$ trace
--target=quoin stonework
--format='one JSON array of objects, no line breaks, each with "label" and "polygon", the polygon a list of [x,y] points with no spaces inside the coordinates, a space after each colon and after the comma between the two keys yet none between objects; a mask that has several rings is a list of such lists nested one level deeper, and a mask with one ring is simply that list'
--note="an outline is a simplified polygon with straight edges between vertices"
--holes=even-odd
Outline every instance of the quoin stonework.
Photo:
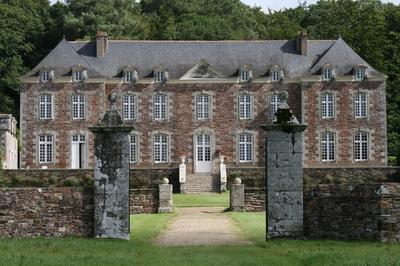
[{"label": "quoin stonework", "polygon": [[109,40],[105,32],[98,32],[95,41],[62,41],[33,69],[22,78],[20,119],[22,145],[21,168],[94,168],[93,134],[87,128],[96,124],[108,108],[107,96],[116,92],[116,107],[125,124],[134,128],[129,137],[130,168],[178,168],[184,157],[189,182],[193,174],[200,174],[213,183],[211,176],[218,174],[221,157],[227,167],[243,168],[248,167],[261,167],[265,165],[265,133],[260,125],[271,124],[275,119],[275,112],[280,104],[286,102],[300,123],[309,125],[304,132],[302,163],[306,167],[363,166],[383,166],[387,165],[385,76],[374,69],[350,48],[343,39],[331,40],[308,40],[306,33],[300,33],[294,40],[258,41],[139,41]]},{"label": "quoin stonework", "polygon": [[12,115],[8,114],[0,114],[0,164],[1,162],[0,168],[7,169],[14,169],[18,168],[18,154],[17,131],[17,121]]}]

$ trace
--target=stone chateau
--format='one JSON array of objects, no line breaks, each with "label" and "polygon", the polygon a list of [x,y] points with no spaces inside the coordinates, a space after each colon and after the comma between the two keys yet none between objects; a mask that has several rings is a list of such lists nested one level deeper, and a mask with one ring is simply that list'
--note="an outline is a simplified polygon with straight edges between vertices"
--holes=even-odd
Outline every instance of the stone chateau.
[{"label": "stone chateau", "polygon": [[225,165],[236,168],[265,166],[265,133],[261,126],[273,122],[278,105],[286,101],[300,123],[309,125],[304,133],[303,165],[307,167],[362,166],[381,166],[387,164],[387,146],[385,76],[374,69],[349,47],[343,39],[331,40],[308,40],[306,33],[301,33],[293,40],[253,41],[143,41],[109,40],[105,32],[97,32],[96,41],[62,41],[31,71],[22,77],[20,116],[22,148],[20,163],[21,168],[92,168],[94,164],[93,135],[88,129],[100,120],[109,106],[108,97],[112,92],[117,94],[117,108],[126,125],[134,126],[130,136],[130,168],[176,168],[182,157],[186,157],[187,173],[217,173],[221,155],[225,158]]}]

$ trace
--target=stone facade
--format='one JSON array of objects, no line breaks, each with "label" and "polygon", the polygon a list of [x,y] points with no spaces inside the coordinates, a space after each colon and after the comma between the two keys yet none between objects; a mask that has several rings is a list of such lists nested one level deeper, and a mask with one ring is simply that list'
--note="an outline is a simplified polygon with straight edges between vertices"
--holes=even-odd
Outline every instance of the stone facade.
[{"label": "stone facade", "polygon": [[311,188],[305,191],[304,200],[304,212],[305,236],[312,238],[326,238],[348,240],[378,240],[383,242],[400,241],[400,183],[374,183],[376,184],[346,185],[321,185]]},{"label": "stone facade", "polygon": [[266,209],[266,200],[265,202],[266,196],[265,189],[263,188],[246,188],[245,186],[244,191],[244,198],[245,210],[249,212],[258,212],[265,211]]},{"label": "stone facade", "polygon": [[93,236],[93,189],[76,188],[73,187],[69,188],[0,188],[0,236],[26,237],[33,236]]},{"label": "stone facade", "polygon": [[16,132],[17,128],[17,121],[12,115],[8,114],[0,114],[0,161],[2,164],[0,168],[7,169],[14,169],[18,168],[18,145]]},{"label": "stone facade", "polygon": [[159,205],[159,193],[158,189],[154,188],[151,188],[147,189],[131,189],[129,190],[130,194],[130,214],[136,214],[147,213],[145,214],[153,213],[157,213]]}]

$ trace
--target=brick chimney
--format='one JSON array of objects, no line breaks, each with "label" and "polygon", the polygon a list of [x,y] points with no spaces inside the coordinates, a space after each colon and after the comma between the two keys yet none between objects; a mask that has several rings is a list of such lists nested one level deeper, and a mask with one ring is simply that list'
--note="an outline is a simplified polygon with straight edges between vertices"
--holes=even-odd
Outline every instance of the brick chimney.
[{"label": "brick chimney", "polygon": [[108,40],[107,33],[102,31],[98,31],[96,35],[96,56],[98,57],[102,57],[106,55],[108,51]]},{"label": "brick chimney", "polygon": [[308,37],[306,32],[304,31],[302,31],[298,33],[297,40],[296,39],[297,45],[297,53],[301,55],[306,56],[307,54],[307,37]]}]

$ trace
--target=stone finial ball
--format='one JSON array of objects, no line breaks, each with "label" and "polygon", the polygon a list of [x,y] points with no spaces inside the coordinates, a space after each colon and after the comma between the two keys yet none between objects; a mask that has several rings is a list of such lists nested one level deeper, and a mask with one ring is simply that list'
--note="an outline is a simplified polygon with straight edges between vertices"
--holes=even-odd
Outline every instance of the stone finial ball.
[{"label": "stone finial ball", "polygon": [[116,102],[117,96],[117,94],[115,93],[111,93],[108,98],[109,98],[110,103],[112,103],[112,104]]},{"label": "stone finial ball", "polygon": [[241,184],[241,179],[239,178],[235,178],[234,180],[234,184],[239,185]]},{"label": "stone finial ball", "polygon": [[169,183],[169,179],[167,178],[163,178],[162,181],[163,184],[168,184]]}]

